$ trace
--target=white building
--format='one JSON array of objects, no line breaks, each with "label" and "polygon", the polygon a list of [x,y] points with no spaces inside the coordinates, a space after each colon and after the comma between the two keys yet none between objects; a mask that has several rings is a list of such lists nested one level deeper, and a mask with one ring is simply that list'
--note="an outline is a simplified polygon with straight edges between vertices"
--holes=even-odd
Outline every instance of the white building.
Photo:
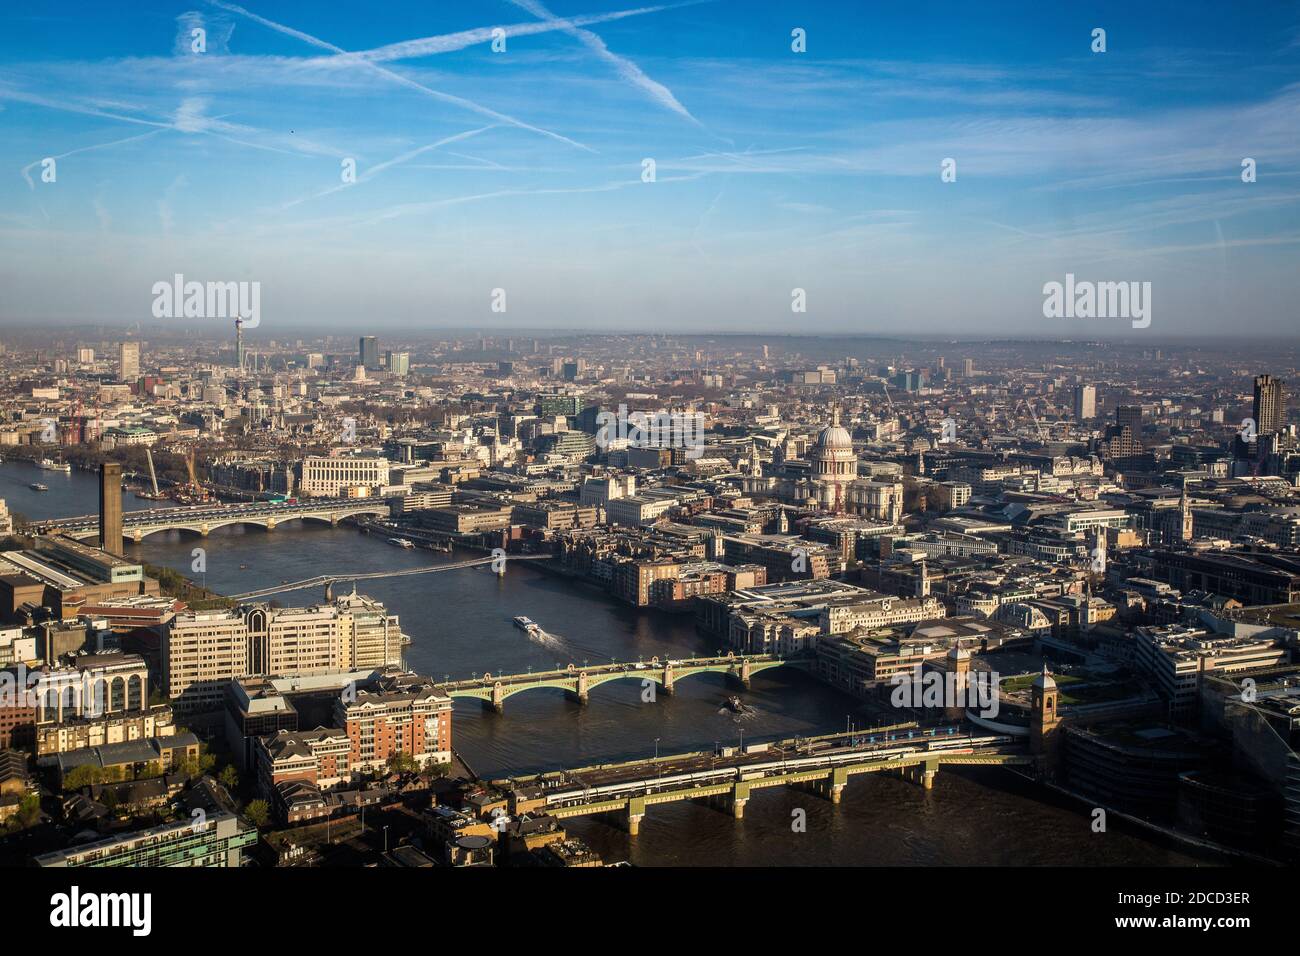
[{"label": "white building", "polygon": [[299,487],[302,495],[319,497],[339,497],[349,490],[360,488],[374,490],[389,485],[390,461],[381,457],[340,457],[308,456],[301,462]]}]

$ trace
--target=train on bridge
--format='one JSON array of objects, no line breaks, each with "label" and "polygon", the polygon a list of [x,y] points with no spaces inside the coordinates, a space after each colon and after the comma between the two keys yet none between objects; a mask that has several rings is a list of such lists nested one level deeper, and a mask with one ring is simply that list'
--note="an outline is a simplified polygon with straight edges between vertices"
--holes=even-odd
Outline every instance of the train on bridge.
[{"label": "train on bridge", "polygon": [[[906,745],[891,741],[801,756],[785,756],[770,761],[743,763],[660,776],[648,774],[608,784],[591,786],[573,783],[574,774],[568,775],[570,779],[546,781],[544,803],[549,810],[626,797],[630,793],[657,792],[756,780],[775,775],[786,775],[808,769],[820,769],[847,764],[860,764],[866,761],[886,761],[925,752],[953,756],[1014,744],[1015,738],[1004,735],[936,735],[917,738]],[[650,769],[655,763],[650,761],[643,769]]]}]

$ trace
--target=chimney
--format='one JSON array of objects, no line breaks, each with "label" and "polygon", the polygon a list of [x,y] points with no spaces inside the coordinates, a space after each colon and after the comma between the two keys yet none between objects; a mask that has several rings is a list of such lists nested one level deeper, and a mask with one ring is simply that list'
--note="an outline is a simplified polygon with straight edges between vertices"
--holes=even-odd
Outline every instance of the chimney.
[{"label": "chimney", "polygon": [[99,548],[113,554],[120,554],[122,547],[122,510],[121,465],[115,462],[106,462],[100,465],[99,512]]}]

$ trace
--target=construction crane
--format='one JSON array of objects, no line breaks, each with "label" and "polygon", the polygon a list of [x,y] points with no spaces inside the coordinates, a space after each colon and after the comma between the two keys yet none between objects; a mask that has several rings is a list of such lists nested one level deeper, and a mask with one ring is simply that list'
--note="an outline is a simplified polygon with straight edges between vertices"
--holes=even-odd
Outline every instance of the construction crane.
[{"label": "construction crane", "polygon": [[150,448],[146,447],[146,454],[148,463],[152,492],[155,497],[160,497],[159,489],[156,474],[155,467]]},{"label": "construction crane", "polygon": [[882,381],[885,396],[889,404],[892,413],[897,417],[898,413],[890,395],[887,382]]},{"label": "construction crane", "polygon": [[1026,399],[1023,401],[1030,414],[1039,437],[1040,441],[1046,442],[1050,439],[1050,435],[1045,433],[1043,428],[1038,419],[1031,403]]}]

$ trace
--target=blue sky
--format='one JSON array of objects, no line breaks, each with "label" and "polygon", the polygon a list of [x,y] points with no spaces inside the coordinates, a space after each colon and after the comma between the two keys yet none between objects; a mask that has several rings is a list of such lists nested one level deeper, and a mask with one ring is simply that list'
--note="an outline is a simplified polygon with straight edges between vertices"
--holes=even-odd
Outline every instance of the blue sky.
[{"label": "blue sky", "polygon": [[[1131,334],[1126,321],[1043,318],[1043,284],[1065,278],[1152,282],[1152,335],[1294,332],[1300,226],[1300,10],[1293,4],[1045,4],[590,0],[437,3],[139,1],[4,6],[0,24],[0,324],[25,328],[44,322],[153,323],[151,285],[178,272],[193,280],[261,282],[262,330],[472,326],[662,330],[889,332],[1082,336]],[[806,289],[807,313],[791,313],[793,288]],[[507,314],[489,311],[495,288],[506,289]],[[1241,182],[1242,158],[1257,161],[1257,182]],[[1106,53],[1090,51],[1095,27],[1106,29]],[[943,159],[956,160],[956,182],[940,181]],[[191,51],[191,30],[205,30],[206,52]],[[806,53],[791,50],[793,29],[806,31]],[[506,31],[505,52],[492,51],[492,28]],[[42,181],[42,159],[55,159],[56,181]],[[342,183],[342,162],[351,159],[358,181]],[[655,160],[655,182],[642,182],[644,159]]]}]

